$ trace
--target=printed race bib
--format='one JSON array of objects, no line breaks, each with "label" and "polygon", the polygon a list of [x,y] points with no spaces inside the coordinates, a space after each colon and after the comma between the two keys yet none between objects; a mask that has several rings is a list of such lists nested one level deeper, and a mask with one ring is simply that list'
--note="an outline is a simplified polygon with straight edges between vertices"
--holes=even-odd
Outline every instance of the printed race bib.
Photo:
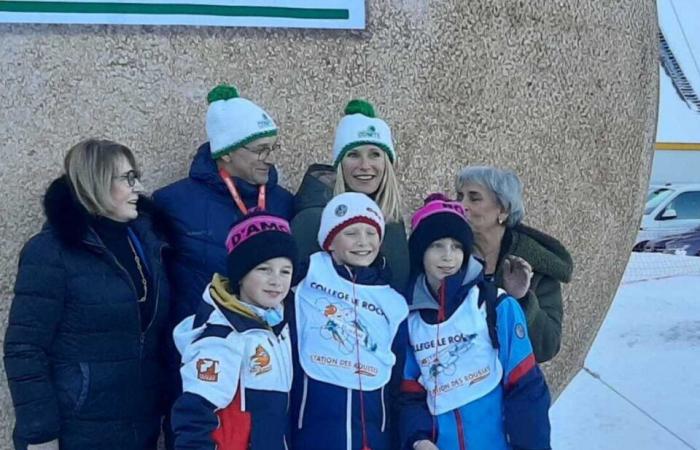
[{"label": "printed race bib", "polygon": [[408,315],[408,309],[404,298],[388,285],[378,286],[355,285],[339,276],[335,271],[330,255],[321,251],[311,256],[308,274],[297,289],[295,299],[300,363],[306,374],[314,379],[350,389],[359,389],[361,384],[363,390],[376,390],[388,383],[396,358],[390,349],[399,325]]}]

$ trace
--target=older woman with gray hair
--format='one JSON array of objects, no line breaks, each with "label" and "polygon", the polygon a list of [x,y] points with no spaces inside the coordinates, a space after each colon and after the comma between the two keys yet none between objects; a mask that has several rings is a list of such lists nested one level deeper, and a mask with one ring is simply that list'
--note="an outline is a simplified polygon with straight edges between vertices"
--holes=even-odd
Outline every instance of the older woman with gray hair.
[{"label": "older woman with gray hair", "polygon": [[486,275],[519,301],[527,316],[529,333],[537,362],[544,362],[553,358],[560,348],[563,313],[561,283],[570,281],[573,268],[572,257],[560,242],[544,233],[522,224],[525,213],[523,201],[523,186],[517,175],[511,171],[488,166],[471,166],[463,169],[457,176],[455,187],[459,199],[465,207],[474,235],[474,254],[484,261]]}]

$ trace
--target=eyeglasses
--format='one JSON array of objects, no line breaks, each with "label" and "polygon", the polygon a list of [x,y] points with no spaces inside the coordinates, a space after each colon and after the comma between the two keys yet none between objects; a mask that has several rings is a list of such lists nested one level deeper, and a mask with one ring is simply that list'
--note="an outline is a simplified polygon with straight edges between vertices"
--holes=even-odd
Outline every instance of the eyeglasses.
[{"label": "eyeglasses", "polygon": [[141,176],[141,175],[138,171],[134,170],[131,170],[123,174],[113,178],[123,180],[125,180],[127,183],[129,187],[134,187],[136,183],[137,180],[140,180]]},{"label": "eyeglasses", "polygon": [[246,146],[241,147],[245,149],[255,155],[257,155],[258,160],[264,160],[269,156],[271,152],[278,151],[281,147],[278,141],[271,146],[263,144],[255,148],[251,148]]}]

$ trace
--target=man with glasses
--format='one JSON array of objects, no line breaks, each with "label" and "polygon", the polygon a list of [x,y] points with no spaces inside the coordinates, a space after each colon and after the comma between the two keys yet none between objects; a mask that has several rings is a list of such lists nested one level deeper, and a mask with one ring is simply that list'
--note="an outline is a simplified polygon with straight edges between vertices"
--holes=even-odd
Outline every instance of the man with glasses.
[{"label": "man with glasses", "polygon": [[[154,193],[153,199],[170,220],[172,255],[166,259],[172,290],[172,325],[176,324],[186,317],[195,314],[200,304],[203,292],[215,272],[226,273],[226,237],[233,223],[254,208],[264,209],[270,213],[290,220],[293,213],[293,196],[278,184],[277,172],[270,160],[279,149],[277,127],[272,118],[255,103],[240,97],[233,86],[222,85],[212,89],[207,98],[209,105],[206,120],[206,128],[209,141],[199,148],[191,165],[188,177],[162,188]],[[169,351],[173,379],[168,381],[172,389],[170,403],[176,398],[181,388],[178,373],[180,362],[179,355],[173,346]],[[172,436],[166,432],[166,446],[172,449]]]},{"label": "man with glasses", "polygon": [[206,120],[206,128],[209,141],[199,148],[190,168],[189,176],[155,192],[154,199],[172,221],[174,255],[170,260],[170,272],[173,291],[174,323],[196,312],[203,291],[215,272],[226,273],[226,249],[224,243],[231,225],[255,207],[290,220],[293,213],[293,196],[278,184],[277,172],[270,160],[279,149],[276,123],[264,110],[249,100],[239,97],[234,86],[220,85],[213,89],[207,97],[209,104]]}]

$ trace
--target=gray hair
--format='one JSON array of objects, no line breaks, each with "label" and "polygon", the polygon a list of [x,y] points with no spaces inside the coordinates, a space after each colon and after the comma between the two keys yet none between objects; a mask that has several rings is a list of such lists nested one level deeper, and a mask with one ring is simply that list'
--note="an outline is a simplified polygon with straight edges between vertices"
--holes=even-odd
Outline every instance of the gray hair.
[{"label": "gray hair", "polygon": [[108,140],[88,139],[73,146],[66,155],[64,162],[64,168],[77,199],[90,214],[106,216],[113,206],[111,195],[112,178],[117,175],[117,165],[120,158],[125,158],[135,170],[138,170],[134,156],[129,148],[121,144]]},{"label": "gray hair", "polygon": [[525,211],[523,200],[523,186],[521,181],[515,172],[490,166],[467,166],[460,171],[456,178],[455,185],[456,191],[460,191],[466,183],[472,183],[480,185],[492,191],[500,204],[506,211],[508,215],[505,224],[508,227],[514,227],[524,219]]}]

